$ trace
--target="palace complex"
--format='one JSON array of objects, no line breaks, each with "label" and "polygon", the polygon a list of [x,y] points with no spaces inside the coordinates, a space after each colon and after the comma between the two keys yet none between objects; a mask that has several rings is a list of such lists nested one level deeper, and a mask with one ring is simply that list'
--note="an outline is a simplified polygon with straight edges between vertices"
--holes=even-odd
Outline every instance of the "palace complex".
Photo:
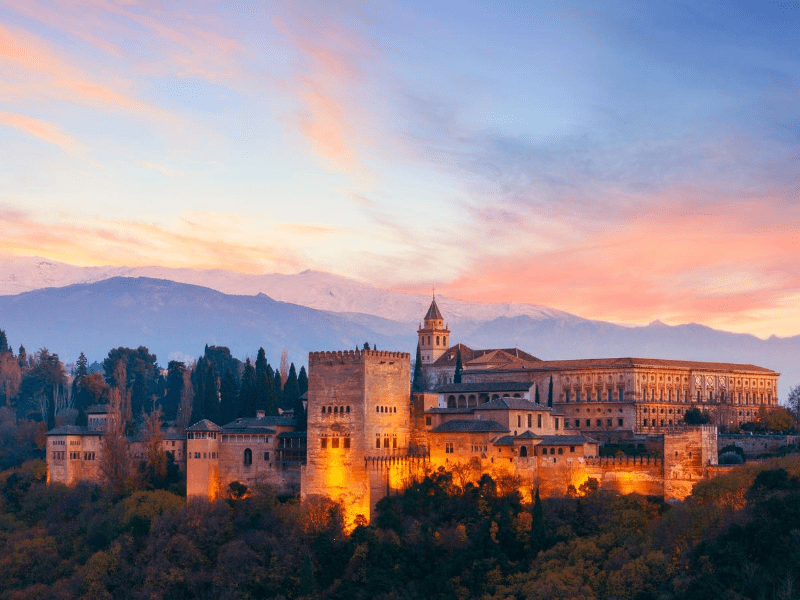
[{"label": "palace complex", "polygon": [[[544,361],[517,349],[474,350],[462,344],[449,345],[450,333],[434,299],[418,331],[422,376],[412,394],[409,353],[368,350],[309,353],[308,369],[307,430],[299,431],[294,418],[259,415],[220,425],[204,420],[162,442],[187,472],[187,497],[215,498],[228,492],[231,483],[273,485],[284,492],[326,496],[342,503],[350,523],[369,516],[378,499],[400,491],[426,472],[444,466],[463,484],[487,474],[517,487],[528,497],[535,486],[544,495],[560,495],[594,477],[602,487],[683,499],[697,480],[714,475],[717,458],[717,425],[734,426],[757,419],[759,411],[777,408],[777,372],[753,365],[655,359],[623,358]],[[102,450],[102,421],[96,418],[86,427],[63,426],[48,432],[48,479],[69,484],[85,479],[99,481],[98,457]],[[647,451],[644,455],[600,458],[601,444],[626,443]],[[711,425],[684,426],[683,414],[696,408],[711,414]],[[129,456],[143,458],[142,449],[131,440]],[[463,365],[457,378],[456,364]]]}]

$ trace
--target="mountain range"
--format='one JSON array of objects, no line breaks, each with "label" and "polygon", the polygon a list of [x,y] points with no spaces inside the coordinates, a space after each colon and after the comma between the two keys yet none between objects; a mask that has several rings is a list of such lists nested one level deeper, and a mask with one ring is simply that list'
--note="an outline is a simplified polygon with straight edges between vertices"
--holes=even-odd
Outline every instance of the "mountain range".
[{"label": "mountain range", "polygon": [[[170,359],[189,360],[202,354],[205,344],[226,345],[237,358],[253,357],[262,345],[274,365],[284,348],[296,365],[306,364],[308,351],[356,348],[366,341],[382,349],[415,352],[417,327],[430,303],[430,296],[387,291],[331,274],[309,271],[294,275],[246,275],[228,272],[154,267],[75,267],[41,259],[1,259],[0,270],[0,325],[15,349],[22,343],[30,351],[46,346],[66,361],[74,361],[82,350],[91,360],[102,360],[113,347],[146,345],[164,367]],[[633,327],[582,318],[553,308],[527,304],[491,304],[464,302],[437,296],[437,302],[451,329],[451,339],[475,348],[517,346],[543,359],[589,358],[629,356],[758,364],[781,372],[779,395],[784,400],[790,387],[800,383],[800,336],[763,340],[751,335],[726,332],[695,324],[671,326],[656,321],[646,326]]]}]

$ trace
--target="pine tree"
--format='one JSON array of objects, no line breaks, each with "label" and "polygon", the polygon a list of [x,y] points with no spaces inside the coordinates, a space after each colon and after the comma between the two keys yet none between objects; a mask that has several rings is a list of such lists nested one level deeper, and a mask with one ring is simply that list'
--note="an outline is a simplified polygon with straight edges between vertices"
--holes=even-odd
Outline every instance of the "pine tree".
[{"label": "pine tree", "polygon": [[302,366],[298,375],[298,385],[301,396],[308,392],[308,379],[306,370],[304,366]]},{"label": "pine tree", "polygon": [[417,344],[416,352],[415,365],[412,386],[412,392],[420,392],[424,391],[421,352],[419,344]]},{"label": "pine tree", "polygon": [[544,550],[547,544],[546,533],[546,528],[543,514],[543,510],[538,488],[537,486],[535,493],[534,503],[532,511],[532,520],[530,538],[530,547],[531,557],[535,558],[539,551]]},{"label": "pine tree", "polygon": [[239,395],[239,417],[252,418],[256,416],[257,404],[257,396],[255,370],[248,357],[245,364]]},{"label": "pine tree", "polygon": [[553,405],[553,379],[551,375],[549,382],[548,395],[547,407],[552,407]]},{"label": "pine tree", "polygon": [[7,339],[6,334],[4,330],[0,329],[0,354],[6,353],[11,351]]},{"label": "pine tree", "polygon": [[239,402],[239,390],[235,378],[230,367],[226,372],[220,384],[220,395],[221,399],[220,410],[220,424],[226,424],[234,420],[238,415],[240,411]]},{"label": "pine tree", "polygon": [[462,370],[463,370],[461,353],[460,346],[457,351],[456,363],[454,376],[453,383],[460,384],[462,381]]}]

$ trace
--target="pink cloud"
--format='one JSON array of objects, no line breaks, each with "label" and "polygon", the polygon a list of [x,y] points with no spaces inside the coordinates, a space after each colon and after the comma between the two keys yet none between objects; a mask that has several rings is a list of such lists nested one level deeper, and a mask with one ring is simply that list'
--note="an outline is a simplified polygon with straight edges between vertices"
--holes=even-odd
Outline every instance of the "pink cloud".
[{"label": "pink cloud", "polygon": [[81,154],[85,152],[86,148],[82,143],[72,137],[65,134],[55,125],[47,122],[16,114],[0,112],[0,124],[4,124],[15,128],[44,141],[56,145],[66,152],[72,154]]}]

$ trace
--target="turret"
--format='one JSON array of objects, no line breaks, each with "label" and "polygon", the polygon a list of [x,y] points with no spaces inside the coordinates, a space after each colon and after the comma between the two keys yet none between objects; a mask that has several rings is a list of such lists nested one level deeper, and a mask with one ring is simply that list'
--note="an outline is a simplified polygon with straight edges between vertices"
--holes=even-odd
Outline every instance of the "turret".
[{"label": "turret", "polygon": [[433,364],[448,348],[450,330],[444,324],[443,317],[436,303],[434,295],[431,304],[424,318],[424,323],[418,330],[418,342],[420,347],[422,362],[423,365]]}]

